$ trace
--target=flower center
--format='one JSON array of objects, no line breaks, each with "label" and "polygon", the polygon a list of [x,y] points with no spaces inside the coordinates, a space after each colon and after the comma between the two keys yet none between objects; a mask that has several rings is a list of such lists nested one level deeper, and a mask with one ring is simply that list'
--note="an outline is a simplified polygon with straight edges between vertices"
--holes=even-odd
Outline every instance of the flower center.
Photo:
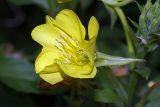
[{"label": "flower center", "polygon": [[88,63],[89,61],[89,59],[86,53],[83,48],[78,41],[77,41],[73,39],[72,38],[71,41],[67,41],[69,40],[71,39],[66,39],[68,40],[61,38],[60,38],[56,40],[55,47],[57,47],[60,51],[60,53],[61,57],[57,58],[56,61],[58,64],[71,64],[80,65],[84,65]]},{"label": "flower center", "polygon": [[89,61],[89,59],[86,53],[82,50],[78,50],[79,52],[78,51],[77,64],[80,65],[84,65],[88,63]]}]

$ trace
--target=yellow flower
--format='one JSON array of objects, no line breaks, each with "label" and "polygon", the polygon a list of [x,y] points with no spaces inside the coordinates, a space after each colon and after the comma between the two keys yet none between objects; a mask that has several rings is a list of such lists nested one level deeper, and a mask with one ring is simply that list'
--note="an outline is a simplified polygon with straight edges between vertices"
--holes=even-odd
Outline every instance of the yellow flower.
[{"label": "yellow flower", "polygon": [[37,42],[43,46],[43,48],[41,52],[37,58],[35,62],[35,67],[36,73],[38,73],[42,79],[43,79],[51,84],[55,84],[62,81],[67,77],[69,76],[75,78],[94,78],[96,74],[96,68],[94,64],[95,55],[94,53],[94,49],[98,32],[99,28],[99,25],[95,17],[92,16],[89,22],[88,27],[88,38],[86,35],[86,31],[84,27],[78,17],[73,11],[68,9],[63,9],[65,10],[60,11],[58,15],[54,19],[48,16],[46,16],[46,23],[38,26],[34,28],[31,34],[33,39]]}]

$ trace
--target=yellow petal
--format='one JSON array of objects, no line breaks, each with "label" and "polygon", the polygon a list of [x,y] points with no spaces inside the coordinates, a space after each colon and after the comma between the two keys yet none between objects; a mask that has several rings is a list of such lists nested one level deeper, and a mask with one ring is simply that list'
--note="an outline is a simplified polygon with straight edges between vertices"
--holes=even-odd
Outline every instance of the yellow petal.
[{"label": "yellow petal", "polygon": [[94,43],[90,43],[92,42],[90,39],[89,41],[85,41],[84,44],[85,51],[88,57],[90,62],[93,63],[94,63],[95,53],[94,55],[95,49],[94,51],[95,47],[95,42],[97,41],[94,41]]},{"label": "yellow petal", "polygon": [[57,40],[60,36],[59,37],[60,33],[55,27],[51,26],[51,24],[42,24],[44,25],[40,25],[34,28],[31,34],[33,39],[43,46],[48,47],[55,47],[56,38]]},{"label": "yellow petal", "polygon": [[49,48],[60,48],[58,49],[63,50],[62,46],[63,44],[65,48],[69,48],[71,50],[76,48],[77,46],[77,45],[76,41],[69,37],[68,36],[68,35],[57,26],[60,26],[56,24],[58,23],[55,23],[54,19],[49,16],[46,16],[46,22],[48,23],[41,25],[40,25],[34,28],[31,34],[33,39],[43,46]]},{"label": "yellow petal", "polygon": [[89,22],[88,27],[88,31],[89,39],[95,38],[95,40],[98,34],[99,29],[99,25],[97,19],[93,16],[92,16]]},{"label": "yellow petal", "polygon": [[88,25],[88,29],[89,41],[86,41],[84,42],[85,46],[84,44],[85,50],[91,62],[95,61],[94,60],[93,57],[94,59],[94,52],[96,41],[97,36],[98,34],[99,26],[98,22],[94,16],[92,16],[90,20]]},{"label": "yellow petal", "polygon": [[53,18],[47,15],[46,16],[46,23],[48,23],[53,24],[55,21]]},{"label": "yellow petal", "polygon": [[40,74],[40,77],[47,82],[51,84],[55,84],[59,82],[63,81],[63,78],[60,72],[55,72],[57,73],[44,74]]},{"label": "yellow petal", "polygon": [[71,64],[62,64],[64,65],[60,65],[60,67],[65,74],[72,77],[77,78],[94,78],[96,74],[96,70],[97,71],[95,66],[90,66],[89,64],[84,66],[80,66]]},{"label": "yellow petal", "polygon": [[63,31],[69,35],[74,39],[80,42],[83,42],[86,32],[84,27],[78,17],[73,11],[68,9],[63,9],[65,10],[60,11],[58,15],[57,15],[55,19],[56,23]]},{"label": "yellow petal", "polygon": [[54,53],[54,51],[46,51],[42,50],[42,51],[37,58],[35,62],[35,67],[36,73],[47,73],[58,72],[59,70],[58,66],[57,65],[56,63],[55,65],[55,58],[57,58],[61,55],[57,53],[59,52],[56,52],[56,49]]},{"label": "yellow petal", "polygon": [[90,78],[94,78],[95,77],[97,72],[97,68],[94,66],[92,71],[89,75]]}]

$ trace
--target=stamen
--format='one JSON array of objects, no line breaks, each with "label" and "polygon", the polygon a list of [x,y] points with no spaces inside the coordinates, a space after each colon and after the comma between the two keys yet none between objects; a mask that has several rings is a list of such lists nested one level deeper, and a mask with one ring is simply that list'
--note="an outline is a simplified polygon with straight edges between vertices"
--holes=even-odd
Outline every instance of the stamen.
[{"label": "stamen", "polygon": [[63,38],[63,39],[69,46],[75,50],[78,48],[80,48],[79,43],[79,42],[72,37],[69,36],[63,32],[61,32],[61,36],[60,34],[61,38]]},{"label": "stamen", "polygon": [[62,51],[65,50],[61,47],[63,46],[58,42],[56,40],[55,45],[56,47]]},{"label": "stamen", "polygon": [[70,64],[71,62],[69,59],[60,57],[61,58],[55,59],[55,62],[58,64]]},{"label": "stamen", "polygon": [[[83,48],[80,48],[79,43],[78,41],[70,38],[67,37],[69,36],[64,36],[64,33],[62,37],[63,38],[56,39],[55,46],[62,52],[58,54],[61,54],[62,56],[56,59],[56,63],[61,64],[70,64],[72,63],[78,65],[83,65],[88,63],[89,61],[89,59],[86,53],[84,52]],[[72,42],[72,43],[69,41],[70,39]]]}]

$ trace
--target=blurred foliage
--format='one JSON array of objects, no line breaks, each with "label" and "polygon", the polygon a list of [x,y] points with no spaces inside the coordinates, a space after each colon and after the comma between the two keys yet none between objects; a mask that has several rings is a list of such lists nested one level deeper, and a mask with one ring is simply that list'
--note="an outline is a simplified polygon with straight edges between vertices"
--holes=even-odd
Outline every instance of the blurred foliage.
[{"label": "blurred foliage", "polygon": [[[45,15],[47,14],[54,17],[59,11],[65,8],[73,9],[78,15],[82,21],[82,22],[87,28],[88,21],[91,15],[96,17],[100,24],[100,29],[98,37],[96,50],[115,56],[128,57],[127,46],[122,26],[115,12],[112,8],[113,5],[105,5],[101,2],[113,1],[111,0],[57,0],[66,3],[59,3],[55,0],[1,0],[0,3],[0,70],[0,107],[76,107],[125,107],[121,104],[125,100],[118,96],[124,94],[120,92],[129,91],[130,79],[130,74],[134,72],[136,75],[136,88],[134,87],[135,91],[132,98],[131,107],[135,106],[137,104],[148,88],[148,83],[151,81],[156,82],[160,81],[160,64],[159,55],[160,51],[159,42],[159,35],[160,11],[159,13],[160,4],[159,0],[153,3],[149,0],[136,0],[140,4],[138,5],[134,2],[129,3],[131,0],[120,0],[120,1],[125,3],[122,8],[126,16],[130,18],[133,21],[129,21],[132,29],[136,33],[133,33],[136,45],[136,58],[145,58],[146,63],[142,64],[136,63],[137,65],[132,71],[128,71],[128,69],[122,69],[114,72],[123,72],[123,70],[127,70],[128,74],[116,78],[116,80],[112,81],[111,77],[110,70],[102,68],[98,68],[98,73],[95,79],[77,80],[78,79],[72,80],[72,84],[58,84],[55,86],[51,86],[46,83],[40,82],[40,78],[35,74],[34,67],[34,61],[40,50],[41,46],[40,46],[32,40],[30,33],[35,26],[45,23]],[[160,89],[156,88],[148,97],[145,107],[160,107]],[[121,91],[115,89],[114,81],[117,84],[122,83],[124,88],[118,87]],[[136,27],[132,26],[132,22]],[[110,25],[112,25],[112,29],[110,29]],[[147,42],[147,45],[144,43]]]},{"label": "blurred foliage", "polygon": [[38,80],[34,72],[34,68],[32,64],[30,64],[27,60],[23,59],[15,59],[17,60],[10,58],[4,58],[4,57],[0,59],[1,70],[0,77],[1,82],[2,82],[8,86],[15,89],[15,90],[25,92],[37,92],[38,87],[36,87],[38,82],[35,81]]}]

